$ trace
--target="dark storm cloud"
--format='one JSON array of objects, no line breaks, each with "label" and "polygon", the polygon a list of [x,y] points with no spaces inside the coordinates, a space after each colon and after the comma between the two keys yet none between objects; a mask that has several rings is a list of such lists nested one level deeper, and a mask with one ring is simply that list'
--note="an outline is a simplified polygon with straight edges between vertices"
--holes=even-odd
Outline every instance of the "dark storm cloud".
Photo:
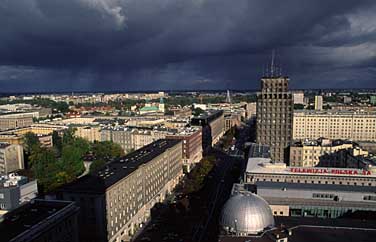
[{"label": "dark storm cloud", "polygon": [[319,1],[289,0],[283,1],[215,0],[4,0],[0,2],[0,84],[6,91],[39,90],[107,90],[134,89],[257,88],[263,65],[267,63],[272,49],[278,49],[278,58],[283,65],[284,72],[290,75],[294,88],[352,86],[356,80],[365,87],[374,87],[376,46],[375,17],[373,13],[376,9],[374,1],[345,1],[323,0]]}]

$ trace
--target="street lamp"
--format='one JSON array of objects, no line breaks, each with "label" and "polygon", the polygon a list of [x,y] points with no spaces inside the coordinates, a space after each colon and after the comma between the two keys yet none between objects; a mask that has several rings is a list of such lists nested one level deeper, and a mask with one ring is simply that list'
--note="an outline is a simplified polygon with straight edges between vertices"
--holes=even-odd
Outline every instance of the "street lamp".
[{"label": "street lamp", "polygon": [[236,235],[238,235],[237,226],[237,219],[234,220],[235,224],[235,231]]}]

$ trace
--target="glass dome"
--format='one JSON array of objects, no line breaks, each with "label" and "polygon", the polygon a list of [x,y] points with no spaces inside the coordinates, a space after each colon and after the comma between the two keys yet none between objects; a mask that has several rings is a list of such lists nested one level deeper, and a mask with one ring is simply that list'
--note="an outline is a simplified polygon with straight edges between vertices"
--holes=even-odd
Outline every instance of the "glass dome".
[{"label": "glass dome", "polygon": [[274,220],[271,209],[266,201],[262,198],[255,194],[248,193],[246,194],[238,194],[231,197],[225,204],[223,208],[220,223],[222,229],[229,233],[234,233],[240,235],[256,234],[263,231],[267,228],[274,227]]}]

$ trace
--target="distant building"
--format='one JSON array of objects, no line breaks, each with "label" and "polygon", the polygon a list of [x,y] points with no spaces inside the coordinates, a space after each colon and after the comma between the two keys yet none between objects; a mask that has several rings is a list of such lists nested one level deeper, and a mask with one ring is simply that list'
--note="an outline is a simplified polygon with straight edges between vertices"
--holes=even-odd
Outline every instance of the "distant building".
[{"label": "distant building", "polygon": [[21,145],[17,145],[5,143],[0,143],[0,175],[4,175],[21,169],[24,169],[24,161],[23,148]]},{"label": "distant building", "polygon": [[75,136],[82,138],[90,142],[101,141],[101,135],[100,131],[101,129],[99,125],[94,126],[90,125],[82,125],[78,126],[73,126],[76,130],[75,132]]},{"label": "distant building", "polygon": [[224,132],[226,132],[235,126],[240,127],[241,123],[241,114],[234,112],[230,113],[225,113],[224,116],[224,124],[225,124],[224,128]]},{"label": "distant building", "polygon": [[266,76],[261,79],[261,91],[257,95],[257,122],[256,137],[257,143],[270,146],[271,158],[277,162],[288,162],[289,155],[288,154],[288,147],[290,144],[292,137],[293,107],[293,100],[292,93],[288,91],[288,85],[289,79],[286,77],[275,75],[272,72],[271,76]]},{"label": "distant building", "polygon": [[376,96],[370,96],[370,104],[375,105],[376,105]]},{"label": "distant building", "polygon": [[58,192],[58,198],[65,200],[75,201],[80,208],[79,222],[80,234],[80,241],[129,241],[139,228],[144,226],[151,216],[151,209],[156,203],[161,202],[165,199],[166,195],[170,193],[178,183],[183,174],[182,169],[182,144],[180,140],[163,139],[152,143],[124,157],[108,163],[106,166],[94,173],[82,177],[72,183],[65,186]]},{"label": "distant building", "polygon": [[37,182],[36,180],[29,181],[27,177],[21,176],[11,173],[12,174],[0,176],[0,210],[5,211],[10,211],[17,208],[24,203],[27,202],[36,197],[38,193]]},{"label": "distant building", "polygon": [[360,112],[338,111],[334,112],[330,111],[319,111],[305,110],[303,111],[295,111],[293,121],[294,119],[293,128],[293,139],[316,139],[323,137],[330,139],[344,139],[356,141],[376,141],[376,114],[372,112]]},{"label": "distant building", "polygon": [[344,96],[343,98],[343,102],[347,104],[347,103],[351,103],[352,102],[352,98],[347,96]]},{"label": "distant building", "polygon": [[297,92],[293,92],[293,98],[294,104],[299,104],[304,105],[306,104],[304,100],[304,92],[302,91],[295,91]]},{"label": "distant building", "polygon": [[167,140],[168,139],[175,139],[182,140],[182,149],[183,167],[186,172],[190,172],[193,167],[202,160],[202,152],[203,154],[202,145],[202,132],[201,127],[199,128],[193,128],[192,126],[192,128],[184,130],[185,131],[178,132],[174,134],[166,135]]},{"label": "distant building", "polygon": [[257,107],[257,103],[255,102],[251,103],[247,103],[246,106],[246,118],[248,119],[255,118],[256,116]]},{"label": "distant building", "polygon": [[159,113],[163,115],[165,111],[165,106],[163,98],[161,96],[158,106],[156,106],[152,104],[147,101],[144,107],[140,108],[139,113],[141,114],[139,115],[152,114]]},{"label": "distant building", "polygon": [[323,97],[321,96],[315,96],[315,103],[314,107],[315,109],[316,110],[320,111],[323,110]]},{"label": "distant building", "polygon": [[0,229],[1,241],[20,242],[42,242],[46,241],[53,242],[78,242],[78,231],[79,229],[77,219],[79,209],[73,202],[61,201],[49,201],[36,199],[4,215],[3,219],[0,223]]},{"label": "distant building", "polygon": [[296,141],[291,144],[290,149],[290,165],[292,166],[307,167],[311,167],[319,165],[319,163],[323,163],[326,155],[334,153],[340,150],[355,149],[359,149],[353,142],[342,140],[319,139],[317,140],[310,140]]},{"label": "distant building", "polygon": [[20,128],[31,126],[33,123],[33,118],[39,115],[38,114],[32,113],[9,113],[11,114],[6,114],[0,115],[0,131],[5,130]]},{"label": "distant building", "polygon": [[203,138],[202,143],[204,152],[205,151],[211,147],[218,142],[223,135],[224,133],[224,129],[225,125],[224,120],[224,114],[222,110],[207,110],[206,112],[201,114],[201,115],[194,117],[191,120],[191,125],[194,126],[201,126],[202,128],[202,134]]}]

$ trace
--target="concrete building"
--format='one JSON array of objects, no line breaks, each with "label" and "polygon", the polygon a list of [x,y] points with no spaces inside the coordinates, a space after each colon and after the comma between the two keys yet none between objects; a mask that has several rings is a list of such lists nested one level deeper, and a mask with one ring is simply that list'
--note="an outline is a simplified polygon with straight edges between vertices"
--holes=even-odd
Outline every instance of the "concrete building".
[{"label": "concrete building", "polygon": [[226,132],[235,126],[240,127],[242,119],[241,121],[241,119],[242,117],[240,113],[233,112],[227,113],[225,111],[224,118],[224,124],[225,124],[224,128],[224,132]]},{"label": "concrete building", "polygon": [[202,142],[203,150],[205,151],[209,148],[211,147],[218,142],[223,135],[224,133],[224,129],[225,125],[224,120],[224,114],[222,110],[208,110],[205,112],[198,116],[191,119],[191,125],[194,126],[201,126],[202,128]]},{"label": "concrete building", "polygon": [[77,219],[79,208],[74,203],[65,201],[49,201],[36,199],[4,215],[3,219],[0,223],[0,227],[1,241],[20,242],[43,242],[47,241],[52,242],[78,242],[78,232],[79,228],[77,223]]},{"label": "concrete building", "polygon": [[0,131],[6,130],[19,128],[31,126],[33,123],[33,117],[35,117],[35,113],[9,113],[11,114],[6,114],[0,115]]},{"label": "concrete building", "polygon": [[323,97],[321,96],[315,96],[314,109],[319,111],[323,110]]},{"label": "concrete building", "polygon": [[341,168],[331,167],[301,167],[287,166],[286,164],[276,163],[272,163],[269,158],[249,158],[248,161],[246,171],[244,175],[244,179],[245,183],[253,184],[260,181],[271,182],[284,182],[306,184],[324,184],[358,186],[376,186],[376,170],[372,168],[372,169]]},{"label": "concrete building", "polygon": [[153,128],[141,127],[115,126],[117,127],[109,127],[101,129],[101,141],[111,141],[120,145],[123,149],[125,153],[129,153],[131,151],[139,149],[146,145],[147,145],[159,139],[163,139],[169,131],[168,129],[157,127]]},{"label": "concrete building", "polygon": [[103,168],[94,173],[85,176],[80,178],[74,182],[63,187],[58,193],[58,198],[65,200],[76,201],[80,209],[79,225],[80,229],[80,241],[129,241],[138,229],[145,225],[151,215],[150,212],[152,207],[157,203],[163,201],[166,197],[178,183],[183,174],[182,169],[182,146],[181,141],[175,140],[163,139],[152,143],[124,157],[109,163]]},{"label": "concrete building", "polygon": [[[361,150],[357,145],[352,142],[343,140],[318,139],[319,140],[306,140],[293,142],[290,147],[290,160],[289,164],[292,166],[305,167],[311,167],[319,165],[319,163],[323,163],[326,155],[334,153],[340,150],[354,149]],[[368,155],[368,151],[367,153],[362,153],[362,155]]]},{"label": "concrete building", "polygon": [[376,141],[376,113],[360,112],[349,112],[311,111],[306,110],[302,111],[295,111],[293,121],[293,139],[317,139],[323,137],[330,139],[345,139],[355,141]]},{"label": "concrete building", "polygon": [[299,104],[304,105],[306,104],[304,100],[304,92],[302,91],[297,91],[293,92],[293,98],[294,104]]},{"label": "concrete building", "polygon": [[370,104],[375,105],[376,105],[376,96],[370,96]]},{"label": "concrete building", "polygon": [[243,190],[255,192],[266,200],[270,205],[275,216],[306,216],[331,218],[335,218],[352,211],[376,211],[376,198],[375,194],[376,174],[374,170],[346,168],[320,167],[305,168],[299,167],[290,167],[285,164],[271,163],[270,159],[260,158],[249,158],[244,178],[244,183],[233,187],[241,192]]},{"label": "concrete building", "polygon": [[24,169],[24,162],[23,147],[20,145],[16,145],[5,143],[0,143],[0,175],[2,175],[10,173],[17,170]]},{"label": "concrete building", "polygon": [[194,166],[202,160],[202,152],[203,154],[202,146],[202,132],[201,127],[190,127],[182,131],[167,135],[166,136],[167,139],[176,139],[182,141],[182,149],[183,167],[184,172],[190,172]]},{"label": "concrete building", "polygon": [[101,141],[101,131],[100,133],[101,128],[99,125],[93,126],[88,126],[84,125],[86,126],[74,126],[75,130],[76,128],[75,135],[75,136],[80,137],[90,142]]},{"label": "concrete building", "polygon": [[257,109],[257,103],[255,102],[251,103],[247,103],[246,106],[246,118],[249,119],[254,118],[256,117]]},{"label": "concrete building", "polygon": [[21,176],[11,173],[12,174],[0,176],[0,210],[4,212],[10,211],[17,208],[24,203],[29,201],[33,199],[37,196],[38,192],[37,181],[35,180],[29,181],[27,177]]},{"label": "concrete building", "polygon": [[288,91],[288,86],[289,78],[281,76],[276,76],[272,74],[271,76],[263,77],[261,80],[261,91],[257,95],[257,122],[256,137],[257,143],[270,146],[271,156],[272,159],[278,162],[288,162],[289,155],[288,154],[288,147],[290,144],[292,136],[293,108],[293,100],[292,93]]}]

